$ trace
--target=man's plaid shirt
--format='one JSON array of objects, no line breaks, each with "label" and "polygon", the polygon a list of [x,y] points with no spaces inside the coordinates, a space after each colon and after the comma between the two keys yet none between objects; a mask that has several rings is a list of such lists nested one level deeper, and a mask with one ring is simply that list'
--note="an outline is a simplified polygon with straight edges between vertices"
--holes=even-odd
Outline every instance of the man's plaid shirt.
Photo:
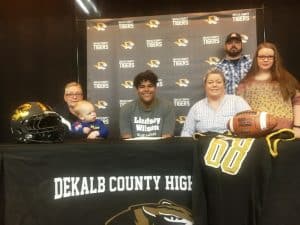
[{"label": "man's plaid shirt", "polygon": [[252,63],[252,61],[250,57],[246,55],[242,55],[240,59],[239,59],[237,63],[234,63],[227,59],[223,59],[215,66],[224,73],[226,81],[226,90],[227,94],[235,94],[235,90],[241,80],[246,74],[250,68]]}]

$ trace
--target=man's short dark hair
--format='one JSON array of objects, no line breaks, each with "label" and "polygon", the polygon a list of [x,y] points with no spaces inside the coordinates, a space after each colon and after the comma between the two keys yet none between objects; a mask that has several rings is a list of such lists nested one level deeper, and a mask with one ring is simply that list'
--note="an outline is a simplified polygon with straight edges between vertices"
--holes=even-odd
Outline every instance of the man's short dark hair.
[{"label": "man's short dark hair", "polygon": [[156,74],[150,70],[146,70],[146,71],[140,73],[136,75],[136,77],[134,79],[134,85],[137,89],[138,87],[142,82],[146,81],[150,81],[150,83],[152,83],[155,87],[157,86],[158,78]]}]

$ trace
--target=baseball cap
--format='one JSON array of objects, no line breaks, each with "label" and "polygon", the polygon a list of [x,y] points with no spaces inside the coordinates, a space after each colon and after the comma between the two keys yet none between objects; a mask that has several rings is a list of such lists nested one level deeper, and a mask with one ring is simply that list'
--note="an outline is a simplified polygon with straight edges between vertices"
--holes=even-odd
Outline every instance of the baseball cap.
[{"label": "baseball cap", "polygon": [[242,39],[240,34],[235,32],[231,32],[233,33],[228,34],[226,38],[225,43],[226,43],[232,40],[233,39],[237,40],[238,41],[242,42]]}]

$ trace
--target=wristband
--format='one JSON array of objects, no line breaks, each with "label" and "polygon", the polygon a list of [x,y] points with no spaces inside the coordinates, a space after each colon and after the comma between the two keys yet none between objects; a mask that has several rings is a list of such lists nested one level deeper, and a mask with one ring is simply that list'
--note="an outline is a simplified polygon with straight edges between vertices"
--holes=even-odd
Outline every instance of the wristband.
[{"label": "wristband", "polygon": [[300,128],[300,125],[293,125],[293,127],[298,128]]}]

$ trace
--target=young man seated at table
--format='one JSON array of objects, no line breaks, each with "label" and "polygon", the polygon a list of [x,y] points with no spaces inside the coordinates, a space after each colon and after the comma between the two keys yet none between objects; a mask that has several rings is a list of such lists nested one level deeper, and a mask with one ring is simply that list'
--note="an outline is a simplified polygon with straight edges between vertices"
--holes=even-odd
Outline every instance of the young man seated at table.
[{"label": "young man seated at table", "polygon": [[156,74],[149,70],[139,73],[134,79],[134,85],[136,89],[138,97],[137,99],[123,106],[120,111],[120,130],[121,138],[126,139],[130,138],[143,137],[159,137],[163,138],[172,137],[174,132],[175,124],[175,114],[173,105],[168,101],[164,99],[156,97],[157,85],[158,78]]}]

